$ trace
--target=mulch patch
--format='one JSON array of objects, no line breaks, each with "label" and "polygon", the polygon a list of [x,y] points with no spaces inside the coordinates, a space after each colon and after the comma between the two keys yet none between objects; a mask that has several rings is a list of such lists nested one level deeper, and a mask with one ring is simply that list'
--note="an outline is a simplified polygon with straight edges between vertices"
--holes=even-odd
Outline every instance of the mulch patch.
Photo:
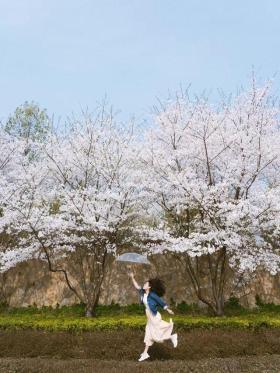
[{"label": "mulch patch", "polygon": [[[93,359],[102,360],[135,361],[143,349],[144,332],[135,330],[107,331],[84,332],[79,334],[67,332],[49,332],[37,330],[0,330],[0,357],[28,358],[41,357],[61,359]],[[178,347],[174,349],[170,341],[159,344],[154,344],[149,351],[152,360],[199,360],[205,358],[223,358],[237,356],[280,354],[280,330],[263,328],[257,331],[241,330],[207,330],[197,329],[178,332]]]}]

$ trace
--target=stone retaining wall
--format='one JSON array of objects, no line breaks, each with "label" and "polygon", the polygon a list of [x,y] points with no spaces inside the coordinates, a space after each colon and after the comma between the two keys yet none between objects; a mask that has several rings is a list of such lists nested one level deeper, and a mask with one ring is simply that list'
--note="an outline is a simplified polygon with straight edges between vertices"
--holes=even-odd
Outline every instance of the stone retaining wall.
[{"label": "stone retaining wall", "polygon": [[[1,279],[1,293],[2,301],[4,300],[12,306],[26,306],[35,304],[40,307],[44,306],[68,305],[79,302],[73,294],[66,286],[61,274],[49,272],[47,266],[43,261],[32,260],[26,263],[22,263],[15,268],[4,274]],[[141,267],[136,270],[136,277],[140,284],[147,279],[156,275],[160,276],[166,282],[167,288],[167,292],[165,298],[169,303],[172,298],[177,303],[184,301],[187,303],[197,303],[190,284],[187,277],[183,273],[165,258],[157,258],[155,261],[156,265],[147,268]],[[101,304],[110,304],[113,302],[121,304],[138,303],[138,296],[129,279],[125,268],[115,262],[106,277],[103,286],[100,301]],[[280,277],[262,273],[258,273],[252,281],[244,287],[240,288],[236,295],[241,299],[241,303],[247,307],[251,307],[255,305],[255,297],[258,293],[264,302],[272,302],[276,304],[280,303]]]}]

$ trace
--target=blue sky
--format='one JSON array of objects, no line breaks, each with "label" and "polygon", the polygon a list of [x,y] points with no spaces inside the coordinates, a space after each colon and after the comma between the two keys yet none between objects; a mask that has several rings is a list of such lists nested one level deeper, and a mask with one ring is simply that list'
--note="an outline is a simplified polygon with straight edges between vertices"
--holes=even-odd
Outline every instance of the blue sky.
[{"label": "blue sky", "polygon": [[135,114],[137,120],[141,120],[148,117],[152,106],[156,103],[156,97],[166,98],[169,90],[173,92],[192,83],[192,91],[198,93],[204,90],[215,93],[218,88],[226,92],[235,91],[238,86],[248,82],[253,64],[258,77],[264,79],[277,73],[274,83],[277,89],[280,82],[280,0],[237,0],[233,1],[217,0],[72,0],[0,0],[0,97],[1,107],[0,116],[2,120],[20,104],[27,100],[34,100],[56,117],[63,117],[86,107],[91,109],[106,95],[115,108],[121,110],[123,118]]}]

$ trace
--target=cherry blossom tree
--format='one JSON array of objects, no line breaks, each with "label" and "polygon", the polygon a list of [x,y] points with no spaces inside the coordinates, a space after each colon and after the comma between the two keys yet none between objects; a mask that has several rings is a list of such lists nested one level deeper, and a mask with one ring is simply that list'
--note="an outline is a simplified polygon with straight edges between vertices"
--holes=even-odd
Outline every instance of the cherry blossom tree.
[{"label": "cherry blossom tree", "polygon": [[24,210],[20,210],[25,204],[32,206],[34,201],[32,197],[32,183],[35,185],[40,183],[43,179],[43,168],[39,168],[39,156],[40,148],[33,142],[29,144],[29,150],[26,152],[26,139],[14,136],[8,133],[2,128],[0,131],[0,146],[2,151],[0,157],[0,208],[1,214],[0,225],[1,247],[1,270],[2,272],[16,265],[18,262],[32,258],[32,251],[20,245],[20,240],[24,237],[25,233],[23,228],[25,223],[21,220],[24,215]]},{"label": "cherry blossom tree", "polygon": [[279,271],[280,257],[276,243],[279,238],[280,208],[279,200],[280,184],[280,143],[279,108],[271,93],[270,83],[262,87],[257,87],[253,81],[252,87],[227,102],[223,100],[216,106],[211,105],[203,98],[192,101],[187,94],[161,105],[157,112],[155,125],[148,135],[148,144],[142,156],[144,180],[148,180],[146,190],[154,202],[150,212],[157,221],[156,227],[150,230],[151,240],[158,241],[153,246],[153,252],[171,251],[183,267],[190,280],[194,291],[199,300],[208,305],[217,316],[224,313],[225,289],[231,285],[229,281],[231,271],[235,270],[235,278],[250,273],[261,267],[274,274]]},{"label": "cherry blossom tree", "polygon": [[36,257],[46,260],[50,271],[61,273],[69,288],[86,307],[86,315],[92,315],[98,302],[104,277],[111,261],[120,246],[133,241],[133,227],[137,218],[138,190],[132,178],[135,154],[133,146],[134,137],[132,127],[119,125],[110,111],[104,107],[94,116],[84,115],[82,120],[72,122],[67,134],[51,135],[45,144],[34,144],[39,147],[36,155],[28,159],[26,155],[22,154],[22,161],[11,171],[16,177],[10,177],[8,185],[4,186],[5,196],[1,198],[6,202],[5,225],[10,233],[17,234],[18,240],[2,257],[3,270],[7,270],[21,261]]}]

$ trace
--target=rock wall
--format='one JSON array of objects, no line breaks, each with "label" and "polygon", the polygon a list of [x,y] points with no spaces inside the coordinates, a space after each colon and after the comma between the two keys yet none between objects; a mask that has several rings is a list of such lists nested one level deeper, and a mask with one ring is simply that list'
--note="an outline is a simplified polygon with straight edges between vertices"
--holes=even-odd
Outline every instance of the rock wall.
[{"label": "rock wall", "polygon": [[[73,294],[67,287],[61,274],[49,272],[47,265],[43,262],[34,260],[22,264],[2,275],[1,280],[1,287],[0,291],[1,301],[5,301],[11,306],[17,307],[30,305],[45,306],[67,305],[78,303],[78,299]],[[165,298],[169,303],[171,299],[178,303],[184,301],[187,303],[197,303],[190,284],[186,276],[166,258],[160,257],[155,260],[153,266],[144,268],[143,265],[135,269],[137,279],[139,283],[143,283],[148,279],[157,275],[161,277],[165,282],[167,286],[167,292]],[[131,283],[127,275],[127,269],[122,263],[121,265],[114,262],[104,281],[100,301],[101,304],[110,304],[113,302],[121,304],[138,303],[138,295]],[[251,307],[255,305],[255,297],[258,293],[264,302],[272,302],[276,304],[280,304],[280,277],[262,273],[258,273],[251,282],[244,287],[240,288],[236,294],[240,299],[242,304],[247,307]]]}]

